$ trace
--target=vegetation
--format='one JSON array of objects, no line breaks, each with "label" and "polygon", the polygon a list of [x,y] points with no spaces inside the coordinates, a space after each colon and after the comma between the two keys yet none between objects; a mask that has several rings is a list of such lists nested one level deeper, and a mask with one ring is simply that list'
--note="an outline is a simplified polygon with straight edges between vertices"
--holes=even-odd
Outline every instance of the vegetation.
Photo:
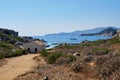
[{"label": "vegetation", "polygon": [[76,60],[76,57],[72,55],[68,55],[61,52],[49,52],[49,50],[44,50],[40,52],[41,56],[46,57],[49,64],[66,64]]},{"label": "vegetation", "polygon": [[75,44],[77,45],[68,44],[66,42],[65,44],[61,44],[55,48],[59,47],[57,48],[61,48],[74,49],[76,48],[80,45]]},{"label": "vegetation", "polygon": [[[66,53],[67,55],[67,57],[63,57],[63,55],[61,58],[61,56],[54,59],[55,54],[50,54],[53,56],[49,59],[53,59],[54,62],[52,63],[56,63],[61,65],[62,64],[68,64],[71,58],[75,62],[71,63],[70,69],[74,72],[77,73],[81,73],[90,78],[102,80],[114,80],[112,79],[119,80],[120,78],[120,66],[119,68],[120,64],[120,48],[117,47],[120,47],[120,46],[118,46],[114,48],[113,45],[120,44],[120,40],[116,38],[111,38],[113,39],[104,40],[92,41],[86,42],[76,45],[69,45],[67,44],[61,45],[55,48],[54,50],[59,53],[60,52]],[[72,56],[69,54],[69,59],[67,54],[73,52],[71,53],[77,52],[82,53],[80,57],[76,59],[75,56],[72,55]],[[92,72],[94,74],[88,74]]]},{"label": "vegetation", "polygon": [[26,51],[22,49],[19,49],[14,52],[10,51],[9,50],[9,54],[8,52],[4,52],[0,53],[0,59],[7,58],[14,57],[26,54],[28,53]]},{"label": "vegetation", "polygon": [[91,54],[94,55],[104,55],[109,53],[110,51],[110,49],[106,48],[96,48],[94,49],[93,49]]},{"label": "vegetation", "polygon": [[16,32],[13,30],[4,29],[0,29],[0,59],[12,57],[19,56],[27,53],[25,50],[17,48],[15,45],[16,42],[19,41],[23,41],[23,38],[22,38],[18,36],[18,32]]},{"label": "vegetation", "polygon": [[112,38],[107,41],[112,44],[120,43],[120,39],[118,38],[114,38],[116,39]]},{"label": "vegetation", "polygon": [[4,53],[0,53],[0,59],[3,59],[5,57]]},{"label": "vegetation", "polygon": [[41,56],[46,57],[50,54],[49,53],[47,50],[43,50],[40,52]]},{"label": "vegetation", "polygon": [[48,63],[52,64],[56,62],[56,61],[59,57],[63,56],[63,53],[53,53],[49,55],[48,58]]},{"label": "vegetation", "polygon": [[14,36],[8,35],[7,37],[13,40],[18,41],[23,41],[23,38],[22,38],[18,36]]},{"label": "vegetation", "polygon": [[119,68],[120,64],[120,55],[118,52],[117,55],[115,55],[117,54],[104,56],[97,58],[96,68],[95,72],[97,77],[101,80],[103,79],[106,80],[119,80],[120,78],[120,73],[119,75],[120,71],[120,66]]},{"label": "vegetation", "polygon": [[0,44],[0,48],[5,49],[9,49],[9,50],[13,49],[13,47],[7,44]]}]

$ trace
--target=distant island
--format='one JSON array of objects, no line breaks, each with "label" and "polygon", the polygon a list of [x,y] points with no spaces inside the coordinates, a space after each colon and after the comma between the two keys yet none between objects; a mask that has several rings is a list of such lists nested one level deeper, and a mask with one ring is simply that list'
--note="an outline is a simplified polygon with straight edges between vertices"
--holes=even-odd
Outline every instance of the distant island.
[{"label": "distant island", "polygon": [[106,28],[106,29],[101,31],[97,33],[87,34],[81,34],[81,36],[98,36],[96,35],[101,36],[110,36],[108,37],[114,36],[117,32],[118,29],[116,29],[109,27],[110,28]]},{"label": "distant island", "polygon": [[120,30],[120,28],[118,28],[113,26],[109,26],[107,27],[101,27],[89,30],[80,30],[66,33],[64,32],[60,33],[50,34],[44,35],[47,36],[74,36],[72,37],[77,36],[97,36],[95,35],[100,36],[112,36],[118,31],[116,30]]}]

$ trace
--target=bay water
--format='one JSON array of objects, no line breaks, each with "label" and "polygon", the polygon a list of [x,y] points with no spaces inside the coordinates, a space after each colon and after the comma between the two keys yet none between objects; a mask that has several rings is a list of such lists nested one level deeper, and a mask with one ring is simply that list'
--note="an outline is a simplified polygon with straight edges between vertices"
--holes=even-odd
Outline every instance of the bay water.
[{"label": "bay water", "polygon": [[76,36],[72,37],[68,35],[63,36],[65,35],[52,35],[50,36],[33,36],[33,38],[43,39],[48,42],[45,43],[50,46],[47,48],[52,48],[57,45],[63,43],[73,44],[77,44],[81,43],[81,42],[86,40],[91,41],[95,41],[101,39],[107,39],[111,37],[103,36]]}]

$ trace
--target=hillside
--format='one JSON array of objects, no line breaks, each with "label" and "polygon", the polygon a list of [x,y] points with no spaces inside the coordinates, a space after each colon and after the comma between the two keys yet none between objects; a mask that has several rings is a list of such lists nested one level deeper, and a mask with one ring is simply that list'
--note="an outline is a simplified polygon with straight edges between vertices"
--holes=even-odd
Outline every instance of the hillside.
[{"label": "hillside", "polygon": [[0,59],[11,57],[22,55],[22,54],[26,54],[25,51],[26,50],[20,49],[17,47],[16,47],[15,43],[20,41],[24,41],[22,40],[24,39],[18,36],[18,32],[14,31],[15,30],[4,29],[0,28]]},{"label": "hillside", "polygon": [[117,29],[111,28],[111,27],[104,30],[97,33],[87,34],[81,34],[81,36],[97,36],[95,35],[100,36],[110,36],[110,37],[115,35],[117,33]]},{"label": "hillside", "polygon": [[[40,56],[39,56],[35,58],[38,64],[33,70],[22,75],[16,78],[15,80],[44,80],[44,78],[47,80],[119,80],[120,78],[120,40],[119,38],[113,38],[106,40],[102,40],[94,41],[84,42],[80,44],[72,45],[66,44],[60,45],[52,49],[42,51],[40,54],[42,55]],[[42,56],[47,63],[48,64],[41,64],[41,56]]]}]

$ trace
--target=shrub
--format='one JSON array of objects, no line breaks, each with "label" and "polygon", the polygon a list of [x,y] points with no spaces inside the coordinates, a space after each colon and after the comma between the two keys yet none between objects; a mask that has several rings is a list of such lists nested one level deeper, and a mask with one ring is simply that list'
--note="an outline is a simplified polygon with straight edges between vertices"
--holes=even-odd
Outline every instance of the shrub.
[{"label": "shrub", "polygon": [[120,80],[118,78],[119,74],[115,74],[118,73],[120,73],[119,70],[120,72],[120,56],[112,55],[113,56],[109,55],[108,55],[105,57],[103,56],[99,58],[96,59],[98,59],[96,65],[97,65],[96,68],[95,72],[96,72],[97,77],[101,80],[113,80],[113,79],[109,79],[112,75],[112,78],[114,77],[114,80]]},{"label": "shrub", "polygon": [[1,59],[5,58],[5,54],[4,53],[0,53],[0,59]]},{"label": "shrub", "polygon": [[94,60],[94,57],[89,55],[84,57],[83,57],[85,62],[90,62]]},{"label": "shrub", "polygon": [[60,65],[65,64],[71,63],[70,62],[70,58],[66,57],[60,57],[56,60],[56,64]]},{"label": "shrub", "polygon": [[5,53],[5,58],[13,57],[14,53]]},{"label": "shrub", "polygon": [[48,63],[52,64],[56,62],[57,59],[63,55],[63,53],[55,53],[57,52],[50,54],[48,57]]},{"label": "shrub", "polygon": [[120,43],[120,40],[117,38],[111,38],[110,40],[109,38],[109,43],[115,44],[116,43]]},{"label": "shrub", "polygon": [[23,38],[19,37],[15,37],[15,39],[19,41],[23,41]]},{"label": "shrub", "polygon": [[91,43],[87,42],[88,43],[82,43],[81,46],[83,47],[87,47],[91,46]]},{"label": "shrub", "polygon": [[12,50],[8,50],[5,52],[0,52],[0,59],[13,57],[19,56],[25,54],[27,54],[25,50],[21,49],[19,49],[14,52],[10,51]]},{"label": "shrub", "polygon": [[75,61],[76,59],[76,57],[72,55],[68,55],[68,57],[70,60],[71,61]]},{"label": "shrub", "polygon": [[27,54],[25,50],[21,49],[19,49],[15,51],[13,55],[14,56],[19,56],[25,54]]},{"label": "shrub", "polygon": [[46,51],[48,50],[43,50],[40,52],[41,56],[46,57],[48,56],[49,52]]},{"label": "shrub", "polygon": [[109,49],[105,48],[96,48],[91,51],[93,52],[89,54],[96,55],[104,55],[109,53],[111,51]]},{"label": "shrub", "polygon": [[81,72],[79,73],[84,73],[88,72],[89,65],[85,62],[78,60],[76,62],[71,65],[71,69],[75,72],[78,73]]},{"label": "shrub", "polygon": [[13,48],[7,44],[0,44],[0,48],[7,49],[11,50]]},{"label": "shrub", "polygon": [[111,79],[112,80],[119,80],[120,78],[120,70],[117,70],[110,78],[109,80]]},{"label": "shrub", "polygon": [[61,44],[56,47],[56,48],[67,49],[74,49],[78,47],[78,45],[77,44],[73,44],[75,45],[64,43],[66,44]]},{"label": "shrub", "polygon": [[76,60],[76,57],[72,55],[63,54],[63,55],[56,60],[56,64],[62,65],[63,64],[67,64],[71,62]]},{"label": "shrub", "polygon": [[93,44],[98,45],[102,44],[103,43],[107,43],[107,40],[96,40],[98,41],[93,41],[92,44],[93,46]]}]

